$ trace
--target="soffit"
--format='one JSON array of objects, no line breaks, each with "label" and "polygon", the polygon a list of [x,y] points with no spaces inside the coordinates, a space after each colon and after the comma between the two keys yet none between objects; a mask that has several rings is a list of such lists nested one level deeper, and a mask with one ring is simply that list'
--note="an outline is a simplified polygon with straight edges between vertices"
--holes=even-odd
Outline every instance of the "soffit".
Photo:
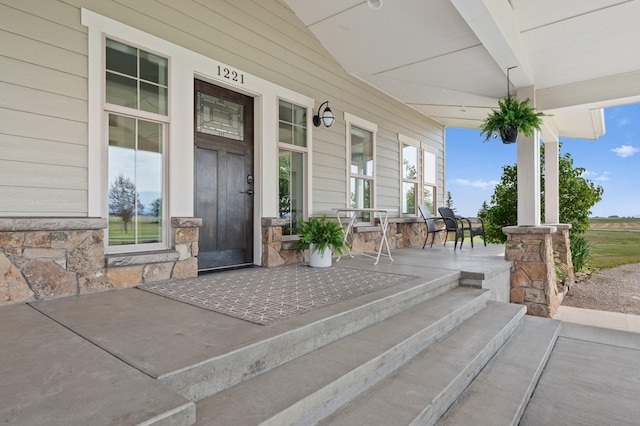
[{"label": "soffit", "polygon": [[593,121],[602,115],[591,111],[607,106],[629,103],[640,99],[640,0],[483,0],[384,0],[381,9],[373,10],[362,0],[328,0],[321,2],[302,0],[284,0],[336,60],[350,73],[446,126],[476,128],[499,99],[507,94],[506,68],[516,66],[510,73],[511,93],[528,86],[535,87],[537,109],[553,113],[552,124],[560,136],[594,138],[601,134],[604,125]]}]

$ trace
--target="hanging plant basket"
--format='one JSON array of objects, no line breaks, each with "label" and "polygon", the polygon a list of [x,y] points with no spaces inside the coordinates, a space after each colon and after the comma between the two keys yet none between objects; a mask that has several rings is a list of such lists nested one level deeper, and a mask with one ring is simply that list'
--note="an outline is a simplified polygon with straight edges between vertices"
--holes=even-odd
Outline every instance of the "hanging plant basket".
[{"label": "hanging plant basket", "polygon": [[518,128],[514,126],[508,126],[507,128],[500,130],[500,135],[503,143],[506,144],[510,144],[515,143],[517,142],[518,134]]},{"label": "hanging plant basket", "polygon": [[499,109],[491,112],[481,125],[482,135],[485,135],[485,142],[498,135],[500,135],[505,144],[516,143],[519,131],[527,137],[532,137],[535,130],[540,130],[542,123],[542,117],[548,115],[541,112],[536,112],[530,105],[530,100],[528,99],[521,101],[512,96],[509,96],[499,101]]}]

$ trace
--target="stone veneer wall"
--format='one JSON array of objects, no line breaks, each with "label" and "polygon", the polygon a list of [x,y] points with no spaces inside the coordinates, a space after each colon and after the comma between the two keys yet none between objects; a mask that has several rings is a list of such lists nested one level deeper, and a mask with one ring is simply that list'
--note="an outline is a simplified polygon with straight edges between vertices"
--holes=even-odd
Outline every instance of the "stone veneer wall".
[{"label": "stone veneer wall", "polygon": [[[269,218],[262,218],[262,235],[263,253],[262,266],[270,267],[303,262],[308,259],[308,252],[300,253],[295,250],[295,239],[288,239],[282,235],[282,227],[288,223],[287,219]],[[387,230],[387,238],[391,249],[404,248],[422,246],[426,233],[426,227],[424,221],[419,218],[390,218]],[[379,226],[358,226],[349,236],[348,241],[353,252],[375,251],[381,242],[382,234]],[[436,241],[443,242],[444,233],[436,233]]]},{"label": "stone veneer wall", "polygon": [[0,305],[89,293],[111,289],[131,287],[141,283],[158,281],[171,278],[197,277],[198,235],[202,220],[195,218],[172,218],[173,250],[104,256],[104,230],[107,226],[107,219],[97,218],[0,218]]},{"label": "stone veneer wall", "polygon": [[511,302],[526,305],[528,314],[545,317],[552,317],[557,311],[560,302],[557,291],[553,243],[553,236],[557,231],[556,226],[533,226],[529,227],[509,227],[502,229],[508,236],[505,251],[505,259],[514,261],[511,271]]},{"label": "stone veneer wall", "polygon": [[556,224],[554,225],[557,229],[556,233],[552,234],[552,239],[554,254],[554,258],[558,266],[562,268],[565,276],[564,283],[568,291],[575,283],[575,273],[572,261],[572,255],[570,247],[570,240],[569,233],[571,228],[571,224]]}]

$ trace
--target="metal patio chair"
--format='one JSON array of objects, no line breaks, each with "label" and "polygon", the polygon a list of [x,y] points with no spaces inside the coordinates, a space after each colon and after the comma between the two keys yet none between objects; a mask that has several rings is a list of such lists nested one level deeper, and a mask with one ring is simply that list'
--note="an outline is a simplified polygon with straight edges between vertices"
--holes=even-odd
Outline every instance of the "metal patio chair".
[{"label": "metal patio chair", "polygon": [[483,238],[484,246],[486,246],[486,239],[483,219],[476,217],[463,217],[455,215],[452,209],[445,207],[441,207],[437,209],[447,225],[448,232],[452,231],[456,231],[456,245],[454,245],[454,252],[457,245],[458,233],[460,233],[462,240],[460,245],[462,249],[464,238],[464,232],[468,230],[471,240],[471,246],[473,249],[473,236],[480,236]]},{"label": "metal patio chair", "polygon": [[436,221],[444,219],[432,215],[430,211],[427,207],[423,205],[419,205],[419,209],[422,216],[425,222],[427,230],[425,240],[423,246],[423,250],[425,247],[430,234],[432,235],[432,239],[430,247],[432,247],[434,242],[436,233],[441,232],[447,231],[438,227]]}]

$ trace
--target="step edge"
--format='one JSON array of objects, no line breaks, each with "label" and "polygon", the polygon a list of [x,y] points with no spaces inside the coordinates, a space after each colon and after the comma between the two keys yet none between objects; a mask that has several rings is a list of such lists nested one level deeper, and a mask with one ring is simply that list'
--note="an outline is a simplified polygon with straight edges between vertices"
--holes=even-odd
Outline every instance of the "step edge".
[{"label": "step edge", "polygon": [[[531,397],[559,336],[562,325],[559,321],[549,320],[550,324],[547,330],[543,330],[542,340],[545,344],[544,351],[536,357],[537,361],[534,368],[527,368],[525,378],[528,379],[526,386],[517,388],[518,394],[522,396],[515,401],[504,401],[501,394],[497,396],[502,402],[499,409],[512,413],[511,419],[507,424],[517,426]],[[495,374],[495,370],[487,371],[486,367],[467,388],[450,408],[438,421],[438,426],[461,424],[469,415],[469,410],[464,410],[464,405],[469,403],[467,399],[461,400],[469,390],[473,388],[473,395],[482,395],[482,390],[493,385],[491,380],[485,380],[486,374]],[[508,352],[515,350],[511,345],[518,334],[524,332],[529,323],[543,319],[526,315],[522,325],[488,363],[487,367],[502,361],[506,355],[507,361],[514,356]],[[495,416],[490,419],[484,419],[481,413],[472,410],[474,414],[474,423],[478,425],[493,425],[496,421]],[[516,368],[512,363],[507,363],[507,369]],[[472,409],[480,404],[472,402]],[[476,382],[478,378],[484,379],[482,383]],[[533,324],[529,324],[530,327],[538,327]],[[463,404],[455,411],[459,403]],[[488,411],[495,413],[494,409]],[[510,416],[506,414],[505,418]],[[508,410],[504,409],[508,406]]]},{"label": "step edge", "polygon": [[196,406],[194,402],[189,401],[178,407],[175,407],[137,424],[137,426],[152,426],[150,425],[159,426],[190,426],[196,423]]},{"label": "step edge", "polygon": [[[191,401],[198,401],[279,366],[290,360],[306,354],[325,345],[393,316],[403,311],[444,293],[458,286],[459,274],[451,274],[412,287],[303,326],[199,362],[161,375],[157,379],[161,382]],[[273,354],[273,348],[280,346],[289,339],[294,340],[295,349],[289,356],[268,364],[264,362],[264,358]],[[336,323],[347,321],[352,327],[340,327],[341,332],[326,338],[318,338],[322,329],[337,330]],[[238,368],[238,358],[243,358],[244,374],[220,374],[231,370],[227,367]],[[368,310],[372,312],[364,318],[358,318],[359,314]]]},{"label": "step edge", "polygon": [[411,426],[428,425],[434,425],[446,411],[450,408],[469,385],[495,355],[522,324],[527,309],[523,306],[513,316],[498,332],[479,352],[445,387],[423,410],[410,424]]},{"label": "step edge", "polygon": [[[284,424],[303,425],[314,424],[331,415],[352,399],[358,396],[412,359],[418,354],[450,332],[463,322],[471,317],[486,306],[487,300],[486,293],[482,293],[439,319],[361,365],[348,372],[273,416],[261,424],[274,426]],[[306,414],[301,417],[288,414],[301,410]],[[337,385],[341,388],[337,393],[332,390]],[[371,371],[377,373],[372,376]]]}]

